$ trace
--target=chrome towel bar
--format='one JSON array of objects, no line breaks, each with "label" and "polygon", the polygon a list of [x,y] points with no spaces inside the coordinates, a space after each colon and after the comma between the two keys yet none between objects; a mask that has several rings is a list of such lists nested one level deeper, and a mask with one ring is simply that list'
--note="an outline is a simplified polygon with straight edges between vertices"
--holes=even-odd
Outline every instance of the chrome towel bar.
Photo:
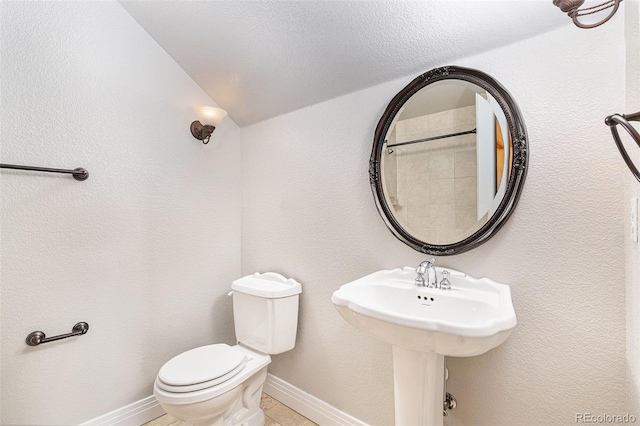
[{"label": "chrome towel bar", "polygon": [[27,336],[26,341],[27,345],[32,346],[37,346],[41,344],[63,339],[70,337],[82,335],[87,333],[89,328],[88,323],[84,322],[80,322],[74,325],[71,333],[59,335],[51,337],[46,337],[45,333],[41,331],[35,331],[31,333]]},{"label": "chrome towel bar", "polygon": [[72,174],[74,178],[79,181],[83,181],[88,179],[89,175],[88,171],[83,168],[77,168],[73,170],[39,167],[28,166],[8,164],[0,164],[0,168],[9,169],[19,170],[36,171],[42,172],[57,173]]},{"label": "chrome towel bar", "polygon": [[425,138],[409,141],[392,144],[387,146],[387,148],[391,148],[401,146],[412,144],[437,140],[447,138],[455,137],[470,134],[477,134],[477,129],[473,129],[468,131],[464,131],[450,134]]}]

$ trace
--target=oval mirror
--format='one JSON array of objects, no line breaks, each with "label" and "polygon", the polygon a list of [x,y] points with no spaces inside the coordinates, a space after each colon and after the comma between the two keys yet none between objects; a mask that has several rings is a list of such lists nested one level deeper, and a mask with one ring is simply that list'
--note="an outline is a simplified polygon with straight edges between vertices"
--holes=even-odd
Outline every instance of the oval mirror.
[{"label": "oval mirror", "polygon": [[416,78],[392,99],[377,126],[370,163],[370,180],[377,207],[387,225],[397,238],[418,251],[434,255],[453,255],[469,250],[485,242],[499,230],[511,214],[517,203],[525,180],[527,167],[527,135],[520,111],[508,92],[493,78],[479,71],[450,65],[432,70]]}]

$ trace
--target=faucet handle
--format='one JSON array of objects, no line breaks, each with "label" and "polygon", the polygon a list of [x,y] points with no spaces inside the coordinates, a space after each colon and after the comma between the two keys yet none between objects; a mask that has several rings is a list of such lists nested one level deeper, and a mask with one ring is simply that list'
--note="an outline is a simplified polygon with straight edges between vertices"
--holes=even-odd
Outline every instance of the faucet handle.
[{"label": "faucet handle", "polygon": [[416,279],[415,280],[415,285],[418,287],[423,287],[425,286],[425,282],[424,275],[427,271],[427,269],[425,265],[425,262],[421,262],[415,270],[417,275]]},{"label": "faucet handle", "polygon": [[444,290],[450,290],[451,288],[451,284],[449,280],[448,281],[449,271],[445,270],[442,273],[443,278],[442,279],[440,283],[440,288]]}]

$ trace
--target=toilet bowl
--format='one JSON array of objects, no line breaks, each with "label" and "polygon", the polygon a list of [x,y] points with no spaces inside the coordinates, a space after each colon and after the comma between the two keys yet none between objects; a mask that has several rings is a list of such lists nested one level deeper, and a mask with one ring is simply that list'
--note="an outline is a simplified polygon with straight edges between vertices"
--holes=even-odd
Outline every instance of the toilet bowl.
[{"label": "toilet bowl", "polygon": [[[269,355],[259,353],[238,345],[232,347],[221,343],[197,348],[179,355],[162,367],[154,384],[154,395],[166,411],[174,417],[191,424],[222,425],[246,424],[251,426],[264,424],[264,417],[259,409],[260,397],[268,366],[271,360]],[[260,413],[253,421],[249,421],[252,414]],[[196,373],[200,367],[201,374]],[[228,422],[222,422],[226,417]],[[227,372],[223,371],[232,368]]]},{"label": "toilet bowl", "polygon": [[196,425],[253,426],[264,426],[265,416],[259,405],[263,386],[267,373],[267,367],[271,360],[270,354],[286,352],[294,347],[297,327],[298,299],[301,289],[300,283],[275,273],[257,273],[232,282],[235,330],[239,343],[234,346],[215,344],[195,348],[175,356],[161,367],[154,384],[154,395],[166,412],[176,419]]}]

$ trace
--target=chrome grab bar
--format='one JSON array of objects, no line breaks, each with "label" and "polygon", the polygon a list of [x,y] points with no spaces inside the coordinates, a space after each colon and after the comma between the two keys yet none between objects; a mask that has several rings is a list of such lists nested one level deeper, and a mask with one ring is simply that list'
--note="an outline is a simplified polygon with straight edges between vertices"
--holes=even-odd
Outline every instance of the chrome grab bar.
[{"label": "chrome grab bar", "polygon": [[19,170],[36,171],[43,172],[58,173],[71,174],[76,180],[81,181],[88,179],[89,175],[88,171],[83,168],[77,168],[73,170],[39,167],[28,166],[8,164],[0,164],[0,168],[7,169]]},{"label": "chrome grab bar", "polygon": [[80,322],[74,325],[71,333],[59,335],[51,337],[46,337],[45,333],[41,331],[35,331],[31,333],[27,336],[26,341],[27,345],[32,346],[37,346],[43,343],[46,343],[63,339],[70,337],[82,335],[87,333],[89,328],[88,323],[84,322]]}]

